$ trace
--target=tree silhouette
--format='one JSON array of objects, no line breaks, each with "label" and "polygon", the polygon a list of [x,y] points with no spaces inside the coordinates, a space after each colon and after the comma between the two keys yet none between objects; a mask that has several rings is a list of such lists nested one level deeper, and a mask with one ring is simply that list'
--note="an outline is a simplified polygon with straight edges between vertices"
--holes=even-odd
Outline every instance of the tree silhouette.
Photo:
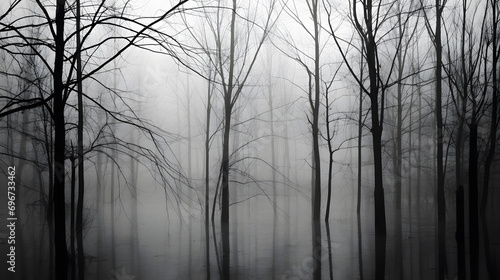
[{"label": "tree silhouette", "polygon": [[[50,113],[54,133],[53,170],[54,177],[50,195],[53,200],[55,260],[55,279],[66,279],[68,262],[66,238],[65,211],[65,162],[67,150],[66,135],[66,118],[65,113],[68,99],[75,85],[87,79],[92,79],[93,75],[98,72],[132,46],[140,46],[139,41],[143,39],[151,39],[160,43],[159,37],[170,37],[161,31],[155,29],[155,25],[176,12],[186,1],[181,1],[158,16],[151,19],[146,24],[138,17],[125,18],[123,13],[115,13],[111,7],[106,6],[104,1],[99,4],[94,5],[94,13],[85,15],[88,25],[78,29],[86,32],[79,43],[84,44],[97,26],[112,25],[115,18],[119,18],[136,27],[130,28],[124,27],[131,35],[121,38],[127,42],[117,53],[76,79],[73,76],[74,66],[80,54],[101,47],[107,40],[106,38],[96,44],[91,44],[87,47],[77,47],[72,54],[68,55],[69,42],[79,31],[68,34],[65,25],[71,23],[75,18],[71,17],[68,12],[73,6],[66,7],[66,1],[57,1],[55,5],[55,16],[51,16],[52,9],[48,9],[47,4],[37,1],[39,15],[35,14],[3,23],[0,32],[3,36],[0,45],[0,49],[10,52],[11,56],[22,55],[31,50],[42,61],[42,65],[48,69],[51,74],[52,86],[51,92],[47,95],[35,98],[23,99],[15,92],[3,97],[0,112],[0,118],[5,116],[41,106],[46,107]],[[21,1],[14,1],[4,14],[0,16],[3,20],[22,11]],[[34,27],[41,26],[50,31],[46,36],[30,37],[30,30]],[[52,52],[54,61],[53,67],[48,60],[35,46],[41,46]],[[35,19],[35,25],[25,24],[25,20]],[[173,40],[159,44],[166,48]],[[78,20],[84,16],[77,16]],[[48,216],[52,215],[51,209]],[[130,123],[138,127],[138,124]]]}]

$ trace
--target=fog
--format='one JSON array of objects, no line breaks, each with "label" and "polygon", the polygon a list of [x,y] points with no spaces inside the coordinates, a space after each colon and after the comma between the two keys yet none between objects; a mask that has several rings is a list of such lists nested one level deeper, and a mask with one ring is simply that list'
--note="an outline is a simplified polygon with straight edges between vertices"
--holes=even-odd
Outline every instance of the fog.
[{"label": "fog", "polygon": [[436,3],[409,1],[349,2],[319,1],[253,1],[119,1],[96,3],[89,1],[12,1],[0,4],[0,186],[1,206],[0,255],[2,279],[468,279],[498,279],[500,246],[499,208],[498,106],[499,8],[495,1],[437,1],[443,13],[436,12]]}]

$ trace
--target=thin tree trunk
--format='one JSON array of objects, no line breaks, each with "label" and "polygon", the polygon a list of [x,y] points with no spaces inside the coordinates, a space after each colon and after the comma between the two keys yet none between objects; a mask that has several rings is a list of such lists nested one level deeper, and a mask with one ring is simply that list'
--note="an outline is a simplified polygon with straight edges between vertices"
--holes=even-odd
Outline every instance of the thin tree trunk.
[{"label": "thin tree trunk", "polygon": [[320,82],[320,66],[319,32],[318,0],[312,0],[312,16],[314,24],[314,32],[315,48],[314,61],[315,65],[314,76],[315,89],[314,96],[315,96],[314,103],[312,110],[313,117],[312,130],[313,147],[314,167],[314,177],[313,200],[313,220],[319,221],[320,217],[321,201],[321,176],[319,144],[319,128]]},{"label": "thin tree trunk", "polygon": [[[221,222],[222,231],[223,247],[223,275],[222,279],[229,279],[229,268],[230,262],[229,255],[230,251],[229,246],[229,139],[231,120],[230,122],[231,114],[231,105],[226,103],[225,114],[225,119],[223,141],[222,175],[222,199]],[[230,103],[230,99],[225,101]]]},{"label": "thin tree trunk", "polygon": [[[189,212],[188,223],[188,228],[192,228],[192,219],[193,215],[191,213],[192,208],[193,192],[193,187],[191,182],[193,182],[192,173],[192,153],[191,116],[191,102],[189,82],[189,69],[188,67],[186,78],[187,76],[186,85],[186,108],[188,137],[187,138],[188,146],[187,155],[188,159],[187,168],[189,184],[188,191],[188,200],[187,198]],[[189,230],[188,235],[189,240],[188,245],[188,278],[191,279],[192,266],[193,260],[192,248],[192,244],[191,240],[193,240],[192,234],[192,230]]]},{"label": "thin tree trunk", "polygon": [[[26,155],[27,143],[28,135],[28,131],[30,131],[30,113],[24,111],[22,118],[22,131],[21,138],[19,142],[19,155],[21,156]],[[23,178],[23,171],[26,164],[26,160],[20,158],[16,167],[16,176],[19,178]],[[20,192],[22,188],[16,188],[15,190],[16,204],[21,205],[23,204],[23,196]],[[24,254],[16,258],[16,263],[18,267],[22,267],[26,265],[26,258]],[[16,236],[22,237],[24,232],[23,227],[16,227]],[[24,242],[20,242],[16,248],[20,252],[25,252],[25,247]],[[20,279],[26,279],[26,272],[22,269],[16,273],[19,273]],[[23,219],[22,212],[18,210],[17,215],[17,219],[22,221]],[[43,188],[41,184],[40,189],[40,196],[43,196]],[[13,150],[11,146],[8,150]],[[36,182],[33,179],[32,182]],[[44,213],[41,210],[40,213]],[[40,240],[44,240],[43,238]],[[43,228],[42,231],[43,234]]]},{"label": "thin tree trunk", "polygon": [[332,280],[333,280],[333,262],[332,245],[332,241],[330,231],[330,227],[328,219],[324,221],[326,222],[325,223],[326,230],[328,245],[328,254],[329,272],[329,279]]},{"label": "thin tree trunk", "polygon": [[[395,241],[395,277],[403,280],[402,243],[402,211],[401,207],[402,185],[402,89],[403,69],[404,65],[401,47],[399,47],[397,58],[398,75],[397,92],[397,108],[396,143],[394,158],[395,200],[394,219]],[[399,36],[403,36],[401,17],[401,11],[398,14],[398,22]],[[398,2],[399,6],[400,2]]]},{"label": "thin tree trunk", "polygon": [[464,238],[465,240],[464,225],[464,189],[462,185],[459,185],[456,194],[456,220],[457,218],[456,225],[457,229],[456,233],[457,247],[457,275],[459,280],[466,280],[466,270],[465,247],[465,243]]},{"label": "thin tree trunk", "polygon": [[76,257],[75,250],[75,198],[76,178],[76,174],[75,176],[76,170],[74,152],[73,145],[71,145],[71,154],[70,158],[71,166],[71,188],[70,193],[71,191],[70,198],[70,263],[71,279],[74,280],[76,279],[76,270],[75,261]]},{"label": "thin tree trunk", "polygon": [[477,147],[477,126],[474,115],[470,125],[469,156],[469,227],[470,249],[470,274],[471,280],[478,279],[479,275],[479,264],[478,260],[479,256],[479,246],[478,203],[478,187],[477,180],[478,176],[477,169],[478,160]]},{"label": "thin tree trunk", "polygon": [[211,84],[212,86],[211,77],[211,69],[209,69],[208,80],[207,100],[206,117],[206,123],[205,146],[205,236],[206,258],[207,276],[207,280],[210,279],[210,250],[209,221],[209,199],[210,195],[209,191],[210,167],[209,165],[210,161],[210,130],[211,108]]},{"label": "thin tree trunk", "polygon": [[459,114],[459,124],[457,134],[457,138],[455,148],[455,163],[456,167],[455,174],[457,187],[456,194],[456,230],[457,252],[457,275],[459,280],[466,279],[465,251],[464,228],[464,195],[463,193],[464,191],[462,183],[462,150],[463,140],[464,115],[466,112],[465,104],[467,99],[463,99],[462,102],[462,110]]},{"label": "thin tree trunk", "polygon": [[357,216],[357,227],[358,247],[358,257],[359,275],[359,279],[362,280],[364,279],[363,266],[363,256],[362,237],[361,219],[361,215],[358,211]]},{"label": "thin tree trunk", "polygon": [[[96,187],[96,199],[95,203],[96,207],[97,225],[98,232],[96,238],[96,252],[100,253],[100,251],[102,248],[102,242],[104,231],[103,221],[104,213],[102,197],[105,197],[102,195],[103,191],[103,166],[102,153],[99,152],[96,157],[97,157],[96,162],[96,174],[97,178],[96,179],[97,182]],[[97,262],[96,267],[97,275],[96,280],[100,280],[100,274],[101,262]]]},{"label": "thin tree trunk", "polygon": [[330,124],[331,120],[330,119],[330,113],[329,92],[327,88],[325,96],[326,110],[325,116],[326,118],[326,125],[327,133],[326,137],[328,148],[329,153],[328,174],[328,188],[327,201],[325,217],[325,221],[329,220],[331,201],[332,184],[333,176],[333,158],[334,152],[332,144],[334,132],[331,131]]},{"label": "thin tree trunk", "polygon": [[436,114],[437,140],[437,208],[438,242],[438,279],[445,279],[447,275],[446,266],[445,232],[446,219],[445,212],[446,205],[445,204],[444,188],[443,139],[442,95],[442,54],[441,31],[442,8],[440,0],[436,0],[435,8],[436,10],[435,43],[436,53],[436,70],[435,74],[436,82],[435,94],[436,102],[435,110]]},{"label": "thin tree trunk", "polygon": [[494,0],[491,0],[492,25],[492,47],[493,51],[492,54],[493,58],[491,67],[492,75],[492,85],[491,116],[490,120],[489,143],[488,153],[486,158],[485,165],[482,196],[480,208],[480,212],[481,216],[485,216],[489,190],[490,177],[491,167],[495,153],[498,123],[498,73],[498,63],[500,55],[498,45],[498,29],[499,17],[497,9],[498,9],[498,2]]},{"label": "thin tree trunk", "polygon": [[493,58],[491,66],[492,76],[492,92],[490,125],[489,138],[489,145],[487,155],[485,162],[483,186],[480,208],[480,215],[484,240],[486,266],[490,279],[496,279],[497,275],[497,270],[492,260],[489,239],[490,241],[490,237],[487,223],[486,212],[490,182],[490,174],[496,148],[496,143],[498,124],[498,79],[497,75],[498,71],[498,61],[500,56],[498,46],[498,23],[499,17],[497,9],[498,9],[498,2],[495,0],[491,0],[491,9],[493,26],[492,29],[492,40]]},{"label": "thin tree trunk", "polygon": [[[115,173],[116,168],[113,162],[111,162],[111,172],[110,177],[111,175],[110,186],[110,212],[111,219],[110,217],[111,237],[111,265],[114,270],[116,266],[116,262],[115,233],[115,196],[114,192],[115,186],[116,185],[115,181],[116,171]],[[116,152],[112,151],[114,152],[112,154],[115,159],[116,157]],[[114,128],[112,128],[113,130],[113,134],[114,132]]]},{"label": "thin tree trunk", "polygon": [[[409,168],[408,175],[408,214],[409,234],[412,238],[414,237],[413,228],[413,216],[412,212],[413,208],[413,203],[412,201],[413,197],[412,193],[413,189],[412,178],[413,165],[412,161],[414,152],[413,149],[413,140],[412,136],[413,128],[413,106],[414,90],[412,90],[410,101],[409,118],[409,126],[408,130],[409,132],[408,141],[409,145],[408,158],[408,164]],[[410,280],[414,279],[413,268],[413,243],[410,239],[409,246],[409,251],[410,255],[409,259],[409,266]],[[412,69],[414,70],[413,64]]]},{"label": "thin tree trunk", "polygon": [[77,79],[78,101],[78,119],[77,134],[78,141],[77,145],[78,167],[78,195],[76,219],[76,232],[78,256],[78,275],[80,280],[84,280],[84,273],[85,269],[83,241],[83,212],[84,190],[84,170],[83,147],[83,100],[82,77],[81,47],[80,30],[80,0],[77,0],[76,5],[77,12],[76,13],[76,30],[77,48],[76,52],[77,60]]},{"label": "thin tree trunk", "polygon": [[[359,101],[358,124],[358,179],[357,203],[357,214],[360,215],[361,202],[361,198],[362,176],[362,128],[363,123],[362,119],[363,101],[363,89],[360,85],[359,94]],[[364,55],[361,55],[360,68],[360,81],[363,81],[364,77],[363,78],[364,70],[363,72],[364,67],[363,62],[364,64]],[[362,43],[362,48],[361,53],[363,54],[365,50],[365,45],[363,40]]]},{"label": "thin tree trunk", "polygon": [[[418,242],[419,246],[418,255],[418,265],[419,279],[421,279],[423,274],[422,258],[423,256],[421,243],[422,245],[421,220],[421,187],[422,155],[422,92],[420,84],[420,76],[418,71],[416,71],[417,79],[418,105],[418,119],[417,156],[417,168],[416,191],[416,208],[417,222]],[[419,51],[418,44],[416,44],[417,61],[419,61]]]},{"label": "thin tree trunk", "polygon": [[[137,208],[138,196],[137,188],[138,182],[138,171],[139,173],[138,164],[138,153],[131,150],[130,163],[130,187],[131,197],[130,208],[131,214],[130,221],[130,260],[131,266],[136,267],[136,269],[131,272],[137,275],[141,275],[141,268],[139,252],[139,247],[138,216],[138,206]],[[131,142],[139,145],[140,140],[140,136],[135,130],[131,130]],[[141,102],[139,101],[138,110],[141,111]]]},{"label": "thin tree trunk", "polygon": [[[278,200],[277,198],[276,165],[275,144],[274,117],[273,99],[272,90],[272,79],[271,75],[272,69],[272,57],[271,52],[269,52],[268,59],[268,68],[269,66],[268,75],[268,94],[269,110],[271,137],[271,163],[272,181],[273,197],[273,201],[275,208],[273,214],[273,252],[272,263],[273,270],[275,272],[277,256],[276,258],[277,234],[277,226],[278,222],[277,211],[278,207],[277,204]],[[273,271],[273,280],[275,274]]]}]

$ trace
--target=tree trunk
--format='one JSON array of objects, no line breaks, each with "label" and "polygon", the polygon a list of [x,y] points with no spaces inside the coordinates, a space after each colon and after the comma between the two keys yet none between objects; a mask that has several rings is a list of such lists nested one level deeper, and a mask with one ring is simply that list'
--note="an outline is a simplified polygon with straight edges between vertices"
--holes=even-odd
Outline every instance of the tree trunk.
[{"label": "tree trunk", "polygon": [[[361,202],[361,198],[362,176],[362,128],[363,123],[362,119],[363,101],[363,89],[360,85],[359,94],[359,101],[358,124],[358,162],[357,164],[358,168],[357,173],[358,171],[358,179],[357,202],[357,214],[360,215]],[[363,81],[363,73],[364,75],[363,67],[364,55],[361,55],[360,70],[360,81]],[[361,53],[363,54],[365,50],[365,45],[363,40],[362,45]]]},{"label": "tree trunk", "polygon": [[330,113],[329,92],[327,88],[325,96],[326,110],[325,117],[326,115],[326,125],[327,133],[326,137],[328,148],[329,153],[328,174],[328,188],[327,201],[325,217],[325,222],[328,222],[329,218],[331,202],[332,183],[333,177],[333,158],[334,152],[332,144],[334,132],[331,131],[330,124],[331,120],[330,119]]},{"label": "tree trunk", "polygon": [[459,185],[456,194],[456,218],[457,220],[456,225],[457,229],[456,233],[457,247],[457,275],[459,280],[466,280],[466,271],[465,266],[466,268],[465,253],[465,243],[464,238],[465,240],[464,225],[464,189],[462,185]]},{"label": "tree trunk", "polygon": [[378,79],[377,68],[375,56],[376,51],[374,38],[370,38],[366,45],[367,51],[367,60],[369,69],[370,83],[370,93],[372,125],[372,136],[373,146],[374,166],[375,186],[374,190],[375,212],[375,227],[376,243],[375,247],[376,261],[376,279],[383,279],[385,276],[385,260],[386,238],[385,197],[384,199],[382,164],[382,127],[379,118],[379,107],[378,103],[379,91],[377,79]]},{"label": "tree trunk", "polygon": [[455,163],[456,167],[455,174],[457,187],[456,194],[456,220],[456,230],[457,252],[457,275],[459,280],[466,279],[465,252],[464,227],[464,191],[462,183],[462,156],[463,134],[463,130],[465,118],[464,117],[466,113],[466,98],[462,102],[462,111],[458,113],[459,115],[459,124],[457,132],[457,138],[455,148]]},{"label": "tree trunk", "polygon": [[364,279],[364,275],[363,268],[364,268],[363,263],[363,245],[362,247],[363,240],[362,235],[361,218],[361,214],[359,213],[357,213],[357,235],[358,241],[357,239],[358,245],[358,257],[359,275],[359,279],[362,280]]},{"label": "tree trunk", "polygon": [[73,145],[71,148],[71,154],[70,158],[71,166],[71,179],[70,202],[70,262],[71,280],[75,280],[76,274],[75,257],[76,259],[75,248],[75,199],[76,177],[76,170]]},{"label": "tree trunk", "polygon": [[225,111],[225,122],[223,144],[222,172],[222,198],[221,221],[221,225],[223,265],[223,272],[222,279],[226,280],[230,279],[229,271],[230,265],[229,221],[229,137],[231,112],[230,108],[230,104],[227,104]]},{"label": "tree trunk", "polygon": [[[421,244],[422,238],[421,226],[422,222],[421,217],[421,191],[422,183],[421,185],[422,161],[422,91],[420,85],[417,85],[418,95],[418,127],[417,166],[416,196],[417,228],[418,235],[419,253],[418,268],[420,279],[423,274],[422,257],[423,257]],[[420,76],[417,71],[418,84],[420,82]],[[418,43],[417,46],[417,55],[418,53]]]},{"label": "tree trunk", "polygon": [[445,231],[445,211],[444,180],[443,149],[443,128],[442,105],[442,54],[441,31],[442,8],[441,5],[440,0],[436,0],[436,16],[435,37],[436,59],[436,70],[435,74],[436,80],[436,87],[435,92],[436,104],[435,108],[436,114],[437,140],[437,202],[438,246],[438,279],[445,279],[447,274],[446,269]]},{"label": "tree trunk", "polygon": [[321,280],[322,264],[322,248],[321,227],[320,220],[313,220],[312,223],[313,223],[312,228],[312,252],[313,264],[312,262],[313,268],[313,280]]},{"label": "tree trunk", "polygon": [[489,190],[490,176],[490,172],[496,148],[498,120],[498,73],[498,62],[500,56],[498,46],[498,25],[499,21],[498,14],[498,2],[494,0],[491,0],[492,22],[493,22],[492,33],[492,47],[493,51],[492,54],[493,58],[491,67],[492,75],[492,88],[491,112],[489,138],[489,146],[487,156],[485,163],[482,197],[481,199],[480,212],[481,216],[485,216]]},{"label": "tree trunk", "polygon": [[53,155],[54,155],[52,147],[54,147],[53,131],[53,127],[49,121],[46,112],[45,107],[42,111],[44,128],[44,148],[47,155],[49,184],[48,185],[48,197],[46,213],[46,217],[48,225],[49,237],[49,277],[50,279],[54,278],[54,273],[55,267],[54,263],[55,259],[55,244],[54,221],[54,190],[53,186],[55,185],[54,164]]},{"label": "tree trunk", "polygon": [[[394,158],[395,195],[394,223],[395,237],[395,277],[403,280],[403,263],[402,258],[403,254],[402,247],[402,211],[401,207],[402,185],[402,121],[402,90],[403,69],[404,65],[401,46],[399,46],[397,58],[398,75],[397,92],[397,112],[396,139]],[[398,22],[399,36],[403,37],[401,18],[401,8],[399,7],[400,12],[398,14]],[[400,6],[399,1],[398,4]]]},{"label": "tree trunk", "polygon": [[470,249],[470,274],[471,280],[478,279],[479,275],[479,265],[478,261],[479,253],[479,246],[478,203],[478,189],[477,180],[478,176],[477,167],[478,162],[477,145],[477,124],[476,124],[473,116],[470,127],[470,135],[469,164],[469,227]]},{"label": "tree trunk", "polygon": [[312,12],[312,16],[314,23],[315,56],[314,64],[315,63],[314,77],[315,81],[315,89],[314,96],[315,94],[314,104],[312,110],[313,117],[312,130],[314,165],[314,171],[313,202],[313,220],[319,221],[320,217],[321,201],[321,177],[319,143],[319,109],[320,101],[319,103],[320,95],[320,66],[319,32],[318,0],[312,0],[312,4],[313,8]]},{"label": "tree trunk", "polygon": [[54,227],[55,262],[56,280],[60,280],[67,279],[67,268],[68,262],[66,238],[65,205],[65,123],[64,111],[65,107],[63,96],[64,85],[63,84],[63,65],[65,44],[64,33],[65,1],[57,1],[56,10],[56,16],[55,61],[53,76],[54,76],[54,93],[53,107],[55,140],[54,145],[54,173],[55,177],[53,190],[54,212]]},{"label": "tree trunk", "polygon": [[[273,203],[275,207],[273,214],[273,236],[272,267],[275,272],[277,256],[276,258],[277,236],[277,230],[278,220],[277,213],[278,207],[276,173],[276,165],[275,142],[274,119],[274,115],[272,87],[272,53],[268,51],[268,93],[269,115],[269,122],[271,134],[271,163],[272,181],[273,199]],[[273,273],[273,280],[274,278],[274,271]]]},{"label": "tree trunk", "polygon": [[230,33],[231,38],[230,41],[229,79],[225,90],[224,103],[224,125],[223,144],[222,167],[222,199],[221,220],[221,224],[223,267],[222,279],[226,280],[230,278],[230,253],[229,230],[229,139],[231,126],[232,104],[233,81],[235,58],[235,32],[236,10],[236,0],[233,0]]},{"label": "tree trunk", "polygon": [[205,238],[206,256],[207,280],[210,279],[210,247],[209,224],[209,199],[210,195],[209,191],[210,167],[210,129],[211,107],[211,84],[212,86],[211,77],[211,71],[209,68],[209,77],[208,84],[207,97],[206,120],[205,146]]},{"label": "tree trunk", "polygon": [[371,105],[371,127],[373,146],[374,168],[375,185],[374,189],[375,217],[375,259],[376,279],[385,279],[385,273],[386,227],[385,206],[385,202],[383,185],[382,138],[382,123],[379,114],[379,99],[380,91],[378,65],[376,56],[377,52],[377,47],[372,24],[372,0],[366,2],[366,17],[365,21],[366,25],[366,56],[369,73],[369,82],[370,80],[369,94]]},{"label": "tree trunk", "polygon": [[77,0],[76,5],[77,12],[76,13],[76,30],[77,48],[76,52],[77,60],[77,79],[78,101],[78,119],[77,134],[78,141],[77,145],[78,167],[78,195],[76,219],[76,232],[78,256],[78,275],[80,280],[84,280],[84,259],[83,236],[83,212],[84,190],[84,170],[83,147],[83,100],[82,77],[81,47],[80,30],[80,0]]},{"label": "tree trunk", "polygon": [[[374,192],[375,206],[375,235],[376,241],[375,248],[376,260],[375,258],[376,266],[376,279],[385,279],[385,266],[386,234],[385,205],[384,191],[382,184],[382,155],[381,151],[382,147],[381,140],[381,128],[372,122],[372,127],[375,169],[375,188]],[[378,117],[373,115],[377,115],[376,110],[372,110],[372,118]],[[372,105],[373,107],[373,100]]]},{"label": "tree trunk", "polygon": [[[130,161],[130,187],[129,187],[131,194],[130,210],[131,214],[130,219],[130,244],[129,242],[130,250],[130,265],[137,268],[130,272],[136,275],[141,275],[141,268],[140,261],[139,248],[138,217],[138,194],[137,190],[138,182],[138,174],[139,170],[138,166],[139,156],[137,152],[131,150]],[[140,135],[134,130],[132,130],[130,135],[131,143],[139,145],[140,139]],[[138,110],[141,111],[141,102],[139,99],[138,104]]]}]

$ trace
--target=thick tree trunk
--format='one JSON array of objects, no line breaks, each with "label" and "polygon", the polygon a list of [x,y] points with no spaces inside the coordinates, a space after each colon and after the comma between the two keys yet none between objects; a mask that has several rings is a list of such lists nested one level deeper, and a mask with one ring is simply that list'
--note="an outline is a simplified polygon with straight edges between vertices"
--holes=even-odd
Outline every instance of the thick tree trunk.
[{"label": "thick tree trunk", "polygon": [[313,223],[312,228],[312,241],[313,271],[313,280],[321,280],[322,270],[322,249],[321,226],[321,222],[318,220],[313,220],[312,223]]},{"label": "thick tree trunk", "polygon": [[53,147],[52,149],[54,143],[52,135],[53,135],[53,127],[49,121],[45,109],[43,109],[42,112],[44,122],[44,135],[45,139],[44,144],[45,151],[47,155],[48,167],[49,188],[48,193],[48,197],[46,213],[49,235],[49,278],[54,278],[54,273],[55,267],[54,263],[55,259],[55,245],[54,222],[54,196],[53,194],[55,177],[54,172]]},{"label": "thick tree trunk", "polygon": [[370,83],[369,92],[371,111],[371,129],[373,146],[374,168],[375,185],[374,189],[375,217],[375,275],[376,279],[385,279],[386,224],[385,209],[385,202],[383,185],[382,140],[382,122],[380,113],[384,108],[379,111],[379,98],[380,94],[379,75],[378,71],[379,67],[376,56],[377,52],[377,47],[372,24],[372,12],[373,2],[369,0],[366,5],[365,19],[366,27],[366,40],[365,44],[366,48],[366,56],[369,74],[369,79]]},{"label": "thick tree trunk", "polygon": [[54,177],[53,197],[54,205],[54,234],[55,256],[55,264],[56,280],[60,280],[67,279],[67,270],[68,260],[66,238],[65,204],[65,125],[63,92],[64,88],[63,81],[63,64],[65,43],[64,38],[65,1],[57,1],[56,12],[55,62],[53,75],[54,79],[54,92],[53,107],[55,140],[54,145]]},{"label": "thick tree trunk", "polygon": [[230,50],[228,82],[224,94],[224,123],[223,144],[222,167],[222,198],[221,221],[222,248],[223,260],[222,268],[223,267],[222,279],[226,280],[230,279],[230,253],[229,230],[229,139],[231,126],[232,106],[232,98],[234,86],[233,84],[234,78],[235,50],[235,33],[236,9],[237,7],[236,0],[232,0],[232,12],[230,30]]},{"label": "thick tree trunk", "polygon": [[[374,192],[375,206],[375,235],[376,241],[375,248],[376,260],[375,258],[376,268],[376,279],[385,279],[385,270],[386,230],[385,207],[385,203],[384,192],[382,182],[382,155],[381,151],[382,147],[381,140],[381,129],[372,122],[375,127],[372,127],[375,169],[375,188]],[[375,110],[372,110],[372,118],[374,114]]]}]

